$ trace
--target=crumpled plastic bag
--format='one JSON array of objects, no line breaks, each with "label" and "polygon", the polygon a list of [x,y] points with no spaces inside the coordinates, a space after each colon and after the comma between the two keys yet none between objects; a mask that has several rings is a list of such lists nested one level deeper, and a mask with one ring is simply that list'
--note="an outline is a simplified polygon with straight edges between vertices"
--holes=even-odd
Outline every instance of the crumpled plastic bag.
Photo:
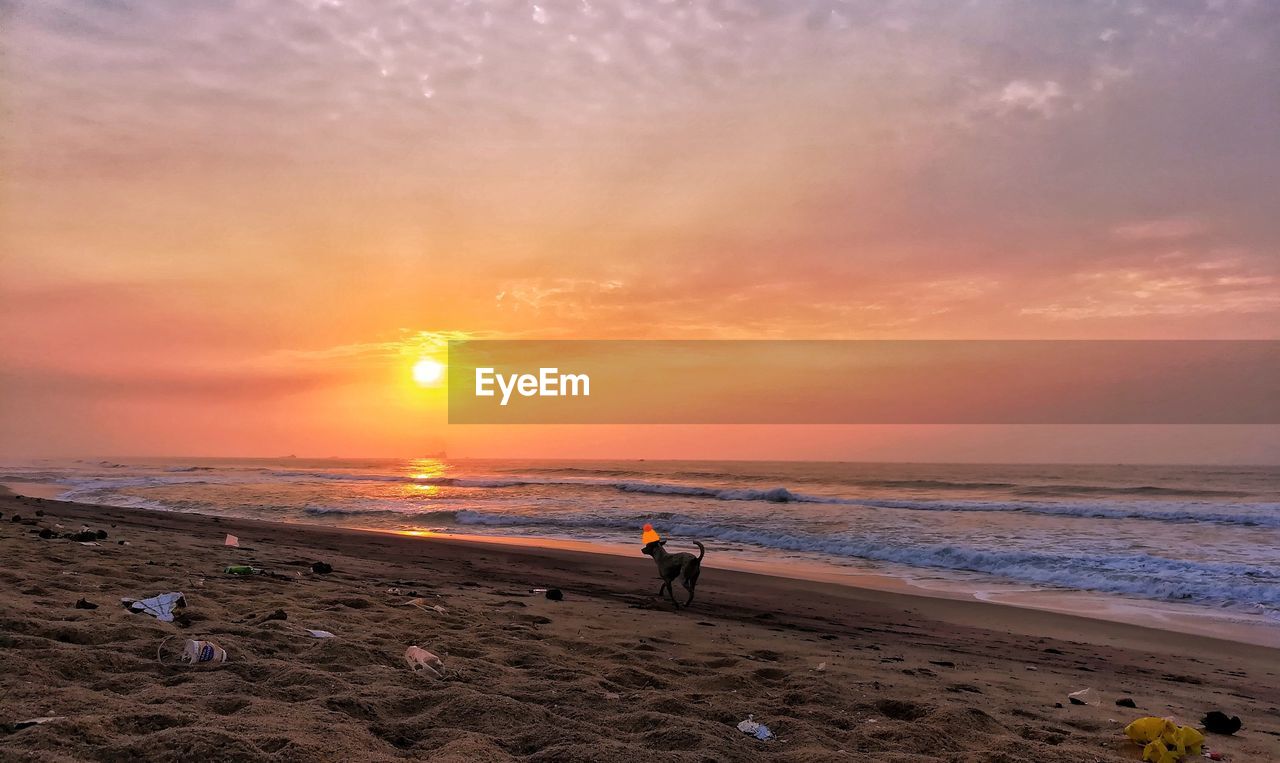
[{"label": "crumpled plastic bag", "polygon": [[749,734],[762,741],[767,741],[773,739],[774,735],[768,727],[755,721],[753,715],[749,715],[747,719],[741,722],[737,726],[738,730],[744,733]]},{"label": "crumpled plastic bag", "polygon": [[443,678],[445,669],[442,661],[438,656],[420,647],[410,645],[405,652],[405,659],[410,669],[416,672],[424,672],[436,678]]},{"label": "crumpled plastic bag", "polygon": [[175,607],[185,606],[185,601],[182,592],[171,592],[158,595],[150,598],[138,600],[122,599],[123,603],[132,611],[150,615],[162,622],[172,622],[174,618],[173,611]]},{"label": "crumpled plastic bag", "polygon": [[1186,755],[1199,756],[1204,739],[1203,734],[1192,726],[1180,726],[1170,719],[1154,717],[1142,717],[1125,726],[1125,733],[1133,741],[1144,746],[1142,760],[1151,763],[1179,763]]}]

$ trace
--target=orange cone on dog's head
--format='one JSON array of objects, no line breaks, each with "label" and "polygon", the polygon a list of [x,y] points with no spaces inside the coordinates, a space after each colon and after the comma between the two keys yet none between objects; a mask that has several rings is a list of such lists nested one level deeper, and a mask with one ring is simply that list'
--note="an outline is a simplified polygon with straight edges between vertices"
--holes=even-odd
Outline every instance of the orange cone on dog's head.
[{"label": "orange cone on dog's head", "polygon": [[660,540],[659,534],[653,529],[652,525],[646,523],[643,528],[642,544],[646,546],[652,543]]}]

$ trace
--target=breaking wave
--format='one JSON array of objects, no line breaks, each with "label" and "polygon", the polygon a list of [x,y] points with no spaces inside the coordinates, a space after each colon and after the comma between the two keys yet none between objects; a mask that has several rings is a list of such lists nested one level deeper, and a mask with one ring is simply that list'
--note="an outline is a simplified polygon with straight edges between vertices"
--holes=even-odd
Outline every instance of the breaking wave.
[{"label": "breaking wave", "polygon": [[647,522],[658,524],[667,536],[717,540],[780,551],[814,553],[844,558],[894,563],[914,567],[989,574],[1026,583],[1234,607],[1280,608],[1280,571],[1262,566],[1227,562],[1181,560],[1145,553],[1114,554],[982,548],[963,544],[920,544],[881,534],[783,532],[769,527],[757,527],[677,513],[614,515],[571,513],[528,515],[477,511],[468,509],[438,511],[329,509],[316,507],[305,510],[312,516],[398,515],[417,523],[440,523],[466,527],[519,528],[602,532],[637,531]]}]

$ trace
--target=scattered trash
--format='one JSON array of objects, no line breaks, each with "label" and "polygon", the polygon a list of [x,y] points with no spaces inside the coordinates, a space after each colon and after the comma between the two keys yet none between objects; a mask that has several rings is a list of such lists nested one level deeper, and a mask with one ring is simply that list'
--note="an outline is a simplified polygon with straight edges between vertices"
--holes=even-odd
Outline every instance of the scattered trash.
[{"label": "scattered trash", "polygon": [[187,640],[184,645],[183,658],[186,662],[193,664],[203,663],[220,664],[227,662],[227,652],[214,642],[202,640]]},{"label": "scattered trash", "polygon": [[312,572],[318,574],[331,574],[334,568],[329,564],[322,562],[314,562],[311,566]]},{"label": "scattered trash", "polygon": [[545,588],[534,588],[530,590],[533,593],[545,593],[549,590]]},{"label": "scattered trash", "polygon": [[171,592],[141,600],[121,599],[124,606],[134,613],[143,613],[151,615],[161,622],[170,622],[174,620],[173,609],[178,608],[184,608],[186,604],[183,594],[179,592]]},{"label": "scattered trash", "polygon": [[439,657],[428,651],[417,646],[409,646],[405,653],[405,659],[412,671],[424,670],[437,678],[444,678],[444,666]]},{"label": "scattered trash", "polygon": [[84,598],[80,598],[75,604],[73,608],[87,610],[94,610],[100,606],[90,602]]},{"label": "scattered trash", "polygon": [[232,547],[239,547],[238,537],[227,533],[224,543],[225,546]]},{"label": "scattered trash", "polygon": [[223,572],[226,574],[239,575],[251,575],[257,572],[255,568],[249,565],[231,565],[224,568]]},{"label": "scattered trash", "polygon": [[1038,667],[1027,665],[1029,666],[1025,666],[1026,671],[1038,671]]},{"label": "scattered trash", "polygon": [[825,671],[827,666],[826,662],[821,662],[816,666],[815,670],[819,672]]},{"label": "scattered trash", "polygon": [[1115,701],[1115,704],[1120,707],[1135,708],[1137,707],[1135,701],[1131,698],[1125,697]]},{"label": "scattered trash", "polygon": [[1224,756],[1221,752],[1205,750],[1202,753],[1202,757],[1217,761],[1224,760]]},{"label": "scattered trash", "polygon": [[1143,760],[1158,763],[1172,763],[1180,760],[1187,755],[1200,755],[1204,736],[1192,726],[1179,726],[1170,719],[1153,717],[1142,717],[1125,726],[1125,733],[1133,741],[1143,746]]},{"label": "scattered trash", "polygon": [[754,736],[757,740],[766,741],[773,739],[774,735],[768,727],[753,720],[754,716],[750,714],[747,719],[741,722],[737,725],[737,729],[742,732]]},{"label": "scattered trash", "polygon": [[401,606],[412,606],[424,610],[431,610],[444,615],[447,611],[443,606],[437,604],[433,605],[429,603],[426,599],[421,598],[417,598],[402,603]]},{"label": "scattered trash", "polygon": [[557,588],[550,588],[545,593],[545,597],[550,600],[557,601],[563,601],[564,596],[561,590]]},{"label": "scattered trash", "polygon": [[10,733],[33,726],[40,725],[54,721],[65,719],[65,716],[51,716],[49,717],[42,717],[19,721],[2,725],[3,730]]},{"label": "scattered trash", "polygon": [[1241,720],[1235,716],[1229,717],[1224,713],[1215,710],[1209,712],[1201,719],[1201,723],[1207,731],[1217,734],[1226,735],[1231,735],[1239,731],[1242,726]]},{"label": "scattered trash", "polygon": [[392,587],[387,589],[386,593],[393,595],[402,595],[403,593],[401,589],[396,587]]},{"label": "scattered trash", "polygon": [[1096,704],[1096,695],[1091,688],[1086,688],[1069,694],[1068,698],[1071,704],[1078,705],[1083,705]]},{"label": "scattered trash", "polygon": [[100,546],[100,544],[95,541],[83,541],[78,544],[85,546]]},{"label": "scattered trash", "polygon": [[325,630],[306,629],[307,633],[311,635],[312,637],[321,639],[334,638],[335,634]]}]

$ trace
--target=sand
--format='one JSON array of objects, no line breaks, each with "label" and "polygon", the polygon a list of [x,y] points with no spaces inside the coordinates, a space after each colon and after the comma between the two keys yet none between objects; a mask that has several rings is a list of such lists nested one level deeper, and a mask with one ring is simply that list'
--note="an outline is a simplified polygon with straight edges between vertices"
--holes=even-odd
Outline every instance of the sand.
[{"label": "sand", "polygon": [[[1139,759],[1121,731],[1127,721],[1149,713],[1193,723],[1211,708],[1241,716],[1245,728],[1233,737],[1209,736],[1209,746],[1233,761],[1280,761],[1280,650],[985,603],[936,599],[715,568],[713,545],[694,607],[680,612],[655,597],[658,585],[650,559],[498,545],[0,497],[0,723],[50,715],[62,719],[0,735],[0,760],[371,761],[385,760],[690,761],[724,760],[1011,761],[1114,761]],[[185,623],[164,623],[124,610],[119,599],[183,591]],[[175,655],[186,638],[213,639],[230,653],[230,662],[218,667],[176,665]],[[401,658],[411,643],[433,651],[446,665],[442,680],[411,672]],[[98,546],[38,537],[34,529],[77,530],[83,525],[108,532]],[[778,737],[761,742],[734,728],[751,713]],[[232,563],[252,564],[278,574],[235,578],[220,572]],[[1071,706],[1067,692],[1092,687],[1099,704]],[[402,605],[416,594],[444,612]],[[533,588],[562,588],[564,601],[551,601]],[[332,630],[336,639],[312,639],[303,628]],[[241,550],[221,546],[227,532],[240,536]],[[329,576],[310,572],[317,559],[334,566]],[[92,611],[72,607],[81,596],[101,606]],[[1132,697],[1139,709],[1115,706],[1120,697]],[[11,523],[14,512],[37,524]],[[280,609],[288,619],[264,619]]]}]

